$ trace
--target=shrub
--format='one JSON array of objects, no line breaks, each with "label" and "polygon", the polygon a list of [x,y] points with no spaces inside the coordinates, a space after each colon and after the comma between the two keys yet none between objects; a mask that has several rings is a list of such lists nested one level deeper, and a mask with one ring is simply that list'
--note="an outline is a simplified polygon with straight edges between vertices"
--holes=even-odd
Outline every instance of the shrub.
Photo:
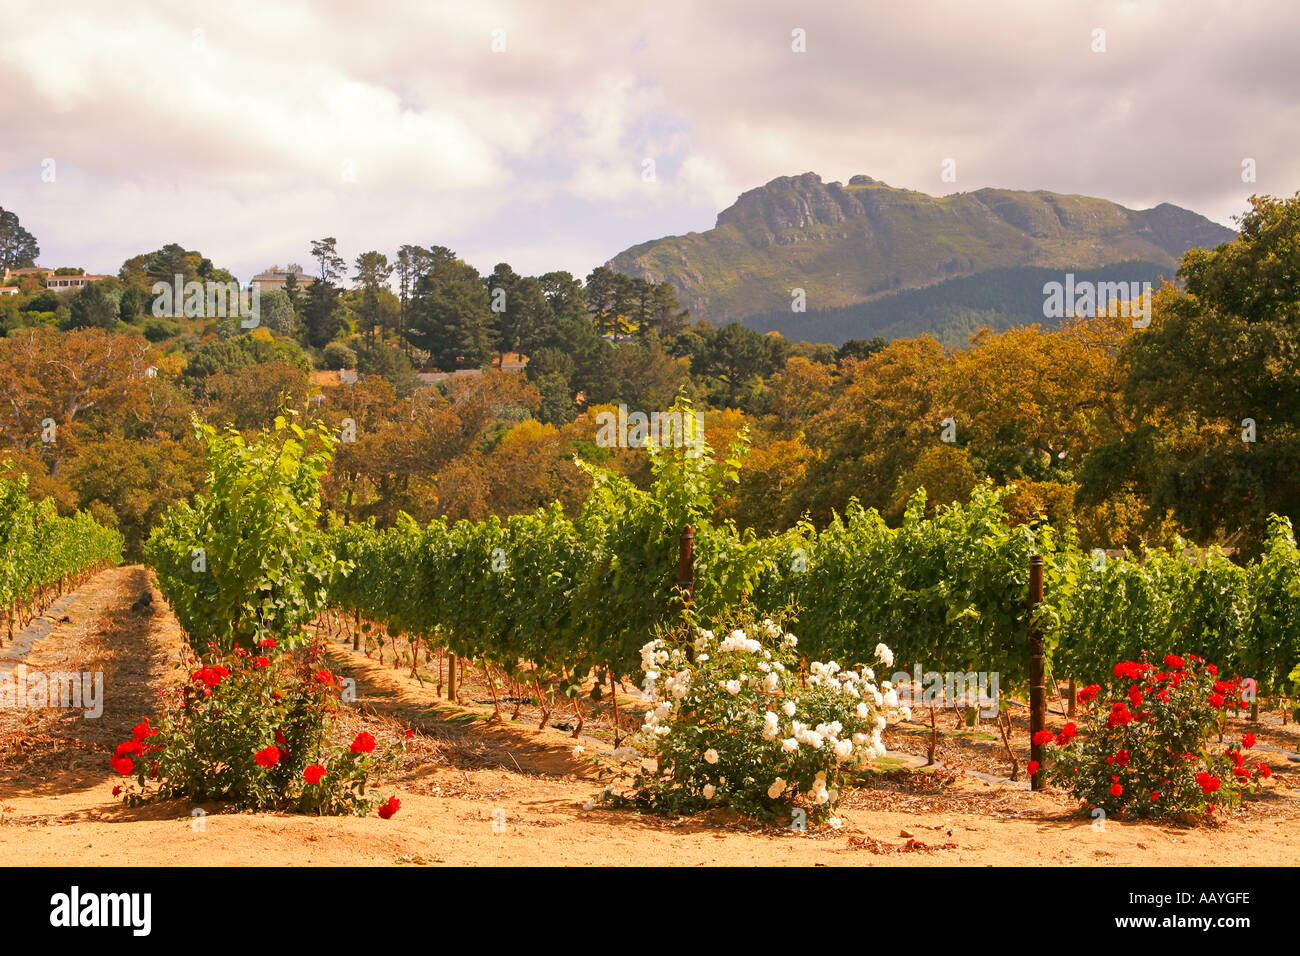
[{"label": "shrub", "polygon": [[[629,795],[608,795],[612,802],[665,813],[692,812],[722,805],[755,816],[789,819],[801,803],[815,821],[829,817],[837,803],[845,770],[885,753],[881,738],[887,710],[897,708],[897,696],[886,681],[877,686],[872,670],[842,670],[838,664],[814,662],[805,673],[800,668],[795,637],[767,619],[760,624],[737,628],[719,640],[710,630],[698,630],[689,655],[684,644],[657,639],[645,645],[641,654],[648,688],[653,690],[654,707],[647,713],[640,739],[654,758],[637,773]],[[893,662],[889,649],[880,644],[876,654],[887,667]]]},{"label": "shrub", "polygon": [[157,318],[150,318],[145,323],[143,329],[144,336],[150,343],[157,343],[177,335],[180,330],[180,324],[169,320]]},{"label": "shrub", "polygon": [[1234,806],[1270,772],[1265,764],[1248,762],[1246,753],[1256,742],[1248,733],[1239,741],[1220,742],[1228,706],[1243,705],[1241,679],[1219,680],[1217,668],[1195,655],[1166,655],[1161,669],[1144,660],[1116,664],[1110,704],[1101,707],[1098,685],[1089,685],[1078,696],[1087,708],[1087,726],[1080,734],[1072,723],[1048,741],[1049,778],[1108,815],[1142,817],[1213,813],[1218,807]]},{"label": "shrub", "polygon": [[116,772],[132,779],[116,791],[130,805],[180,796],[195,801],[221,801],[241,810],[286,810],[322,814],[367,814],[374,804],[365,795],[366,779],[376,766],[374,737],[363,732],[347,747],[330,745],[330,732],[339,710],[338,680],[324,665],[319,645],[295,654],[281,649],[268,637],[252,652],[239,648],[224,654],[214,642],[204,659],[189,658],[194,672],[170,702],[156,728],[146,719],[135,728],[132,739],[118,745],[110,762]]},{"label": "shrub", "polygon": [[357,364],[357,353],[346,345],[340,342],[330,342],[323,350],[322,357],[326,368],[330,370],[351,369],[355,368]]}]

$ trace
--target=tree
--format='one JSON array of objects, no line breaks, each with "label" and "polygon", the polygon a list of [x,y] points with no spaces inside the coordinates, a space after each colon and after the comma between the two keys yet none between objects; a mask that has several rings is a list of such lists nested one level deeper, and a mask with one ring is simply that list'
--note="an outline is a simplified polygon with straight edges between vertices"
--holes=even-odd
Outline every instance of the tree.
[{"label": "tree", "polygon": [[36,238],[20,224],[17,215],[0,207],[0,273],[5,269],[33,267],[40,251]]},{"label": "tree", "polygon": [[1149,521],[1158,522],[1170,511],[1201,542],[1229,538],[1250,552],[1263,541],[1271,512],[1300,519],[1300,193],[1289,199],[1254,196],[1234,242],[1186,253],[1178,270],[1186,290],[1166,287],[1155,296],[1151,327],[1132,332],[1121,351],[1125,411],[1135,425],[1091,456],[1082,478],[1081,497],[1093,503],[1131,489],[1147,502]]},{"label": "tree", "polygon": [[525,343],[533,343],[539,329],[546,325],[550,317],[550,309],[543,284],[536,278],[519,276],[507,263],[500,263],[485,280],[492,312],[492,329],[498,352],[502,359],[507,352],[523,352]]},{"label": "tree", "polygon": [[355,261],[356,275],[354,280],[361,293],[360,313],[362,330],[367,333],[372,343],[383,324],[383,311],[380,298],[381,291],[386,291],[388,282],[392,276],[393,268],[389,263],[386,255],[373,250],[360,254]]},{"label": "tree", "polygon": [[261,326],[281,336],[293,336],[298,330],[299,325],[295,307],[288,292],[290,281],[296,282],[293,273],[290,273],[284,289],[267,291],[259,293],[259,318]]},{"label": "tree", "polygon": [[75,293],[69,303],[69,317],[64,326],[64,330],[83,328],[97,328],[111,330],[119,321],[118,311],[113,302],[100,287],[100,283],[89,283]]},{"label": "tree", "polygon": [[884,349],[889,342],[879,335],[869,340],[857,339],[850,339],[844,342],[836,352],[836,360],[840,361],[846,358],[863,359]]},{"label": "tree", "polygon": [[311,242],[311,254],[318,262],[319,274],[307,288],[306,300],[303,310],[303,319],[308,343],[317,348],[322,348],[334,339],[343,325],[344,318],[337,281],[342,277],[346,262],[336,252],[336,240],[333,236]]},{"label": "tree", "polygon": [[409,338],[415,345],[428,351],[435,366],[444,370],[482,366],[490,360],[494,345],[489,294],[476,270],[445,247],[434,247],[424,251],[425,268],[415,281],[408,331]]},{"label": "tree", "polygon": [[716,380],[724,387],[726,401],[732,405],[736,404],[743,391],[753,388],[763,377],[771,374],[783,366],[784,358],[780,337],[763,335],[745,326],[733,322],[716,331],[705,340],[691,362],[692,372]]},{"label": "tree", "polygon": [[588,309],[592,322],[600,334],[616,337],[630,333],[635,327],[631,316],[635,309],[635,288],[633,280],[628,276],[603,266],[593,270],[587,278],[585,289]]}]

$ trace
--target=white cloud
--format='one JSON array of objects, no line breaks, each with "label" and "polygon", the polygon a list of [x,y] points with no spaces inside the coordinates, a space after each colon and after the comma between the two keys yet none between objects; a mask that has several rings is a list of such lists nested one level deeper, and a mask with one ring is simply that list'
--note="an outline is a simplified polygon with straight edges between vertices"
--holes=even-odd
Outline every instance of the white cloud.
[{"label": "white cloud", "polygon": [[[276,261],[305,258],[310,239],[333,234],[350,253],[411,243],[451,245],[484,269],[505,258],[521,270],[588,269],[632,243],[704,226],[740,193],[778,176],[813,171],[843,181],[856,172],[937,194],[991,185],[1096,194],[1139,207],[1170,200],[1226,222],[1252,191],[1292,194],[1300,184],[1300,78],[1291,63],[1300,10],[1244,0],[1229,7],[1205,0],[1057,5],[1038,2],[790,5],[782,0],[590,4],[438,3],[173,3],[18,0],[0,32],[0,201],[37,233],[48,261],[110,271],[129,254],[181,240],[243,275]],[[41,161],[50,156],[59,164],[56,184],[40,181]],[[1243,157],[1258,161],[1259,183],[1240,182]],[[808,53],[790,51],[790,30],[807,31]],[[957,160],[957,183],[940,181],[940,161]],[[1106,29],[1107,52],[1089,50],[1095,27]],[[505,30],[506,52],[491,51],[493,29]],[[643,159],[655,159],[656,183],[642,180]]]}]

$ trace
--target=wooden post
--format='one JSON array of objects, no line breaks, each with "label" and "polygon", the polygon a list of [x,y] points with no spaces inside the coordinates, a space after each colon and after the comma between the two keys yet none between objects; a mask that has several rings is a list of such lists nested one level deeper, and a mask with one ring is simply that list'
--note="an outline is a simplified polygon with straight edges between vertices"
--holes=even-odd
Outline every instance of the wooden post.
[{"label": "wooden post", "polygon": [[458,702],[457,693],[458,686],[457,675],[457,658],[455,654],[448,653],[448,699],[454,702]]},{"label": "wooden post", "polygon": [[679,571],[678,584],[682,594],[683,609],[688,609],[692,606],[694,585],[693,574],[693,552],[694,536],[693,527],[688,526],[684,531],[681,537],[679,547]]},{"label": "wooden post", "polygon": [[[679,544],[679,564],[678,585],[681,593],[682,607],[683,611],[689,611],[693,604],[694,583],[693,570],[693,557],[694,535],[693,527],[687,526],[681,536]],[[688,661],[694,663],[694,652],[693,641],[688,639],[686,645],[686,653]]]},{"label": "wooden post", "polygon": [[1046,697],[1043,635],[1035,619],[1035,613],[1043,598],[1043,560],[1041,556],[1035,555],[1030,557],[1030,570],[1028,604],[1029,613],[1030,673],[1030,716],[1031,760],[1038,763],[1038,770],[1031,778],[1031,790],[1041,790],[1044,778],[1042,745],[1033,742],[1034,736],[1046,726]]}]

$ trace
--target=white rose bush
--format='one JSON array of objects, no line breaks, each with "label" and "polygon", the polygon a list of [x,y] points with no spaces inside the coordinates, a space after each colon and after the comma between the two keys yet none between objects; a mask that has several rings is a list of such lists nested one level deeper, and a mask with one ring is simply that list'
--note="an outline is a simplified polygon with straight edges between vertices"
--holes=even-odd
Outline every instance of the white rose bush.
[{"label": "white rose bush", "polygon": [[[695,629],[692,642],[656,638],[642,648],[642,667],[652,703],[636,741],[648,759],[643,760],[628,793],[607,793],[608,802],[663,813],[691,813],[721,806],[756,817],[789,819],[796,805],[803,806],[813,822],[831,817],[846,773],[885,753],[881,737],[888,717],[905,716],[888,682],[877,683],[871,669],[846,670],[834,662],[801,664],[796,637],[768,619],[760,623],[738,626],[721,638],[708,629]],[[888,658],[888,649],[881,645],[876,656]]]}]

